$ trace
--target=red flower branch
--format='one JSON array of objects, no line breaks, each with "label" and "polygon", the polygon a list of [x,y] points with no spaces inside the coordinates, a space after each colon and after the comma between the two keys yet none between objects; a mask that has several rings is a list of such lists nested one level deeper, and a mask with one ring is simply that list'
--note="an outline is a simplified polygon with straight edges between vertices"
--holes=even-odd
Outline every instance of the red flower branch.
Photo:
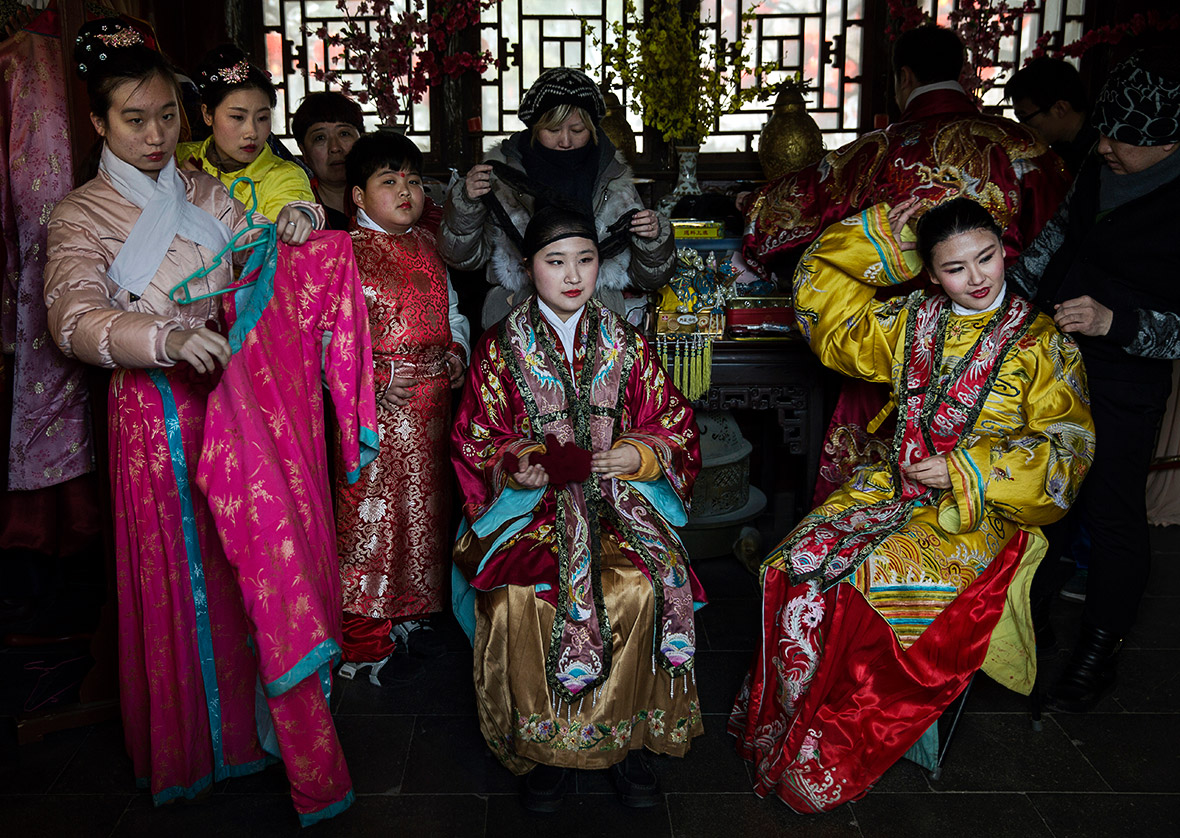
[{"label": "red flower branch", "polygon": [[481,74],[497,64],[487,49],[476,52],[455,50],[453,36],[470,26],[478,26],[481,12],[497,4],[500,0],[454,0],[439,5],[439,10],[427,16],[423,0],[415,0],[413,9],[401,12],[395,19],[391,0],[336,1],[347,23],[337,32],[330,34],[326,25],[315,33],[324,41],[324,66],[315,65],[315,79],[335,84],[345,93],[353,92],[348,74],[360,74],[366,88],[355,92],[361,103],[373,102],[381,120],[392,123],[412,103],[421,102],[429,88],[470,71]]}]

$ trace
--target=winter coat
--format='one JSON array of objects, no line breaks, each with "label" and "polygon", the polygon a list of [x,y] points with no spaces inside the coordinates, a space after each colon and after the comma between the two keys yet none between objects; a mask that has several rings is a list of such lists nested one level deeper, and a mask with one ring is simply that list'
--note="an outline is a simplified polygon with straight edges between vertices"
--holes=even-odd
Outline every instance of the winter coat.
[{"label": "winter coat", "polygon": [[[487,281],[494,286],[485,299],[482,319],[485,330],[498,321],[523,297],[519,291],[531,288],[518,248],[496,223],[482,201],[468,199],[462,178],[453,181],[445,203],[439,234],[439,253],[450,266],[460,270],[474,270],[487,263]],[[660,287],[672,277],[675,264],[675,241],[669,221],[659,216],[659,231],[655,239],[632,238],[630,247],[614,257],[601,262],[595,296],[615,312],[624,315],[623,289],[632,286],[646,291]],[[633,183],[633,173],[617,151],[601,133],[598,139],[602,150],[594,191],[595,224],[600,238],[605,238],[609,226],[631,209],[644,209]],[[492,189],[522,236],[532,214],[534,197],[517,191],[493,175]],[[485,156],[485,162],[501,161],[523,172],[524,168],[517,145],[522,134],[514,134]]]}]

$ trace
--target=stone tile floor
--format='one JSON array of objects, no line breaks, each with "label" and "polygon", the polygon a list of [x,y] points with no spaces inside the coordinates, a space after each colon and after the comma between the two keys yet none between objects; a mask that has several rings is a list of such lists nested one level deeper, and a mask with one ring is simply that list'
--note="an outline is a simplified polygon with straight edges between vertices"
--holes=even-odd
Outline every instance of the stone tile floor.
[{"label": "stone tile floor", "polygon": [[[848,836],[1175,836],[1180,835],[1180,527],[1153,531],[1154,572],[1139,622],[1123,653],[1119,685],[1092,714],[1080,716],[1046,714],[1040,733],[1030,727],[1026,701],[980,676],[973,687],[940,780],[903,759],[861,800],[821,816],[799,816],[774,799],[759,800],[750,791],[749,767],[736,756],[724,722],[756,641],[759,599],[756,581],[732,559],[713,559],[696,564],[712,603],[700,613],[701,638],[698,677],[707,731],[684,760],[655,760],[665,794],[663,806],[633,811],[618,804],[604,771],[582,774],[558,815],[535,816],[518,805],[518,781],[495,762],[481,742],[474,711],[470,648],[452,620],[440,627],[450,650],[411,681],[382,686],[338,680],[331,700],[358,798],[348,813],[313,828],[313,835],[379,836],[678,836],[765,835]],[[30,836],[293,836],[300,832],[281,768],[218,784],[207,801],[155,809],[146,794],[136,792],[119,725],[114,722],[54,734],[7,755],[0,767],[0,835]],[[1054,615],[1060,637],[1069,640],[1081,606],[1059,602]],[[1064,650],[1042,665],[1047,678],[1064,664]]]}]

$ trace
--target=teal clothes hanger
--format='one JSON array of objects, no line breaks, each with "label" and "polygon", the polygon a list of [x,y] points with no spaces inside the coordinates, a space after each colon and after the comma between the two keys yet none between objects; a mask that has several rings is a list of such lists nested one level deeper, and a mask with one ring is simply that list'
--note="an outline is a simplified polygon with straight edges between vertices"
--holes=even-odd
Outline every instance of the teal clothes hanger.
[{"label": "teal clothes hanger", "polygon": [[[171,289],[168,296],[175,302],[182,305],[238,291],[255,283],[258,277],[249,282],[237,284],[219,291],[193,296],[188,287],[190,282],[204,278],[220,266],[224,257],[243,251],[253,250],[241,276],[257,275],[267,262],[273,262],[277,246],[277,226],[267,221],[260,223],[255,221],[258,203],[255,184],[250,178],[242,176],[234,180],[229,189],[231,196],[239,183],[245,183],[250,187],[251,200],[246,212],[247,226],[233,237],[215,256],[210,265],[196,271]],[[257,234],[255,238],[245,241],[241,241],[249,234]]]}]

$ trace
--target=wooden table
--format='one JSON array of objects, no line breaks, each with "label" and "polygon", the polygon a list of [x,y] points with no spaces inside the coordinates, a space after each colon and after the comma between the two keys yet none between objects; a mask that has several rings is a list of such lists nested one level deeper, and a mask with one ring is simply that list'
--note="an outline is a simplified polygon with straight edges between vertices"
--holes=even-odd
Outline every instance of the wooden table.
[{"label": "wooden table", "polygon": [[809,509],[817,475],[824,432],[824,369],[800,337],[714,341],[712,349],[711,387],[699,406],[712,410],[733,410],[776,411],[780,438],[775,440],[774,425],[764,423],[769,432],[763,434],[757,483],[770,497],[777,486],[782,452],[804,458],[804,470],[801,491],[796,491],[794,521],[782,522],[776,513],[776,529],[782,529],[802,517]]}]

